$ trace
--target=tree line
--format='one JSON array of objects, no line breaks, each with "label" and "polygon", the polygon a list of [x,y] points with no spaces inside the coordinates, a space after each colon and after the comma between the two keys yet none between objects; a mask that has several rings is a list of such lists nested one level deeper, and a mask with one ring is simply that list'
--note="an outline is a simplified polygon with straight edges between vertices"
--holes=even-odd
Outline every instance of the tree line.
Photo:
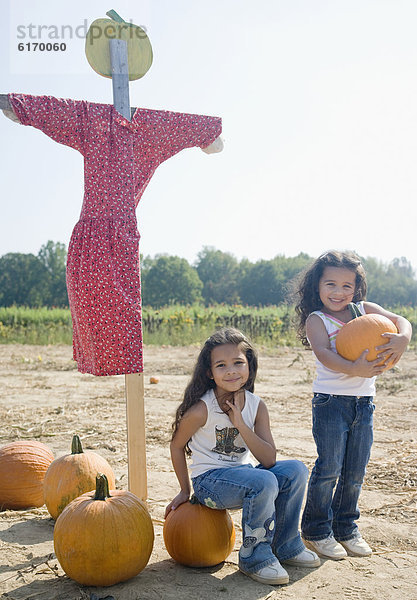
[{"label": "tree line", "polygon": [[[206,246],[200,251],[194,264],[190,265],[186,259],[165,254],[152,257],[141,257],[142,301],[144,305],[156,308],[177,303],[186,305],[196,303],[211,304],[241,304],[255,306],[276,305],[292,301],[291,294],[292,282],[314,259],[304,252],[294,257],[277,256],[272,259],[251,262],[247,259],[238,260],[231,254]],[[65,278],[66,250],[64,243],[49,241],[36,254],[10,253],[0,256],[0,306],[57,307],[68,307],[68,301]],[[367,274],[368,288],[368,299],[387,307],[402,306],[417,306],[417,283],[412,265],[405,257],[396,258],[388,264],[371,257],[362,259]]]}]

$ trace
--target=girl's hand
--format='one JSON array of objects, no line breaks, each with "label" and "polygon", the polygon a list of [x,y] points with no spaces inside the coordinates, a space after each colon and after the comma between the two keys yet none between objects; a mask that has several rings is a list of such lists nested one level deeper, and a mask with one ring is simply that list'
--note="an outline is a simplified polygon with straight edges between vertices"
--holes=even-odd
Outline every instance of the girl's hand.
[{"label": "girl's hand", "polygon": [[186,492],[181,490],[173,500],[168,505],[165,510],[164,518],[166,518],[170,511],[175,509],[182,504],[188,501],[189,499],[189,493]]},{"label": "girl's hand", "polygon": [[227,413],[232,424],[238,429],[244,423],[241,412],[243,410],[245,399],[245,390],[241,389],[234,393],[233,399],[232,401],[226,400],[226,404],[228,405],[230,409]]},{"label": "girl's hand", "polygon": [[383,372],[385,365],[378,365],[384,357],[378,356],[378,358],[373,361],[369,361],[365,358],[370,350],[365,350],[356,361],[352,361],[352,367],[350,375],[368,378],[381,374]]},{"label": "girl's hand", "polygon": [[397,364],[406,348],[408,344],[408,339],[405,335],[398,333],[383,333],[382,337],[388,338],[387,342],[384,344],[375,348],[379,352],[378,356],[386,362],[393,361],[393,365]]},{"label": "girl's hand", "polygon": [[245,402],[245,389],[241,389],[234,393],[233,401],[235,406],[239,408],[240,412],[243,410]]}]

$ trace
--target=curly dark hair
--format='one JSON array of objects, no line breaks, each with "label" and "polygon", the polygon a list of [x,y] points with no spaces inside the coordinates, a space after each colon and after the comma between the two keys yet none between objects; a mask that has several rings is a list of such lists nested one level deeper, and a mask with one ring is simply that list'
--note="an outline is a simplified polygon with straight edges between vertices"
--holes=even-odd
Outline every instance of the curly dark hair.
[{"label": "curly dark hair", "polygon": [[[176,411],[175,420],[172,425],[172,438],[174,438],[181,419],[189,408],[196,404],[208,389],[213,389],[216,385],[214,381],[209,374],[211,370],[211,352],[215,347],[226,344],[235,344],[243,351],[247,358],[249,369],[249,377],[243,388],[251,392],[254,392],[254,384],[258,367],[258,360],[256,350],[250,341],[243,333],[236,329],[232,328],[221,328],[213,333],[205,342],[200,352],[190,381],[185,390],[183,399]],[[188,447],[186,447],[187,454],[189,452]]]},{"label": "curly dark hair", "polygon": [[322,309],[322,303],[319,294],[319,282],[326,267],[338,267],[348,269],[355,273],[355,292],[353,298],[353,302],[358,302],[365,299],[367,290],[366,275],[360,259],[354,252],[330,250],[317,258],[305,271],[301,273],[296,285],[296,294],[298,301],[295,307],[298,323],[297,333],[304,346],[310,347],[305,331],[305,324],[308,317],[311,312]]}]

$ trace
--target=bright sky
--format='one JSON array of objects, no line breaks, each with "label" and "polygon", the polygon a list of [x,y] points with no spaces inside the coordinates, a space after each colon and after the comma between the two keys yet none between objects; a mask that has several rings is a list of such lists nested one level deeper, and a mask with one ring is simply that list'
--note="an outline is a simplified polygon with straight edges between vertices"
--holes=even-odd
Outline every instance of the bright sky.
[{"label": "bright sky", "polygon": [[[11,91],[112,103],[112,82],[96,74],[86,62],[83,37],[89,24],[112,8],[127,20],[146,27],[154,51],[154,63],[145,77],[130,84],[131,105],[136,106],[222,116],[225,148],[221,154],[207,155],[196,148],[186,150],[159,166],[137,209],[143,255],[162,253],[184,257],[192,263],[204,244],[252,261],[278,255],[293,256],[302,251],[314,256],[330,248],[352,249],[385,262],[404,255],[417,268],[417,81],[416,0],[134,0],[118,0],[116,4],[100,1],[2,0],[3,13],[0,46],[2,94]],[[49,239],[67,244],[81,209],[83,190],[83,167],[81,154],[54,142],[35,129],[12,123],[0,114],[2,186],[0,230],[0,256],[8,252],[36,252]],[[18,42],[66,42],[66,52],[17,51]],[[70,25],[57,40],[48,38],[48,31]],[[49,25],[38,38],[37,26]]]}]

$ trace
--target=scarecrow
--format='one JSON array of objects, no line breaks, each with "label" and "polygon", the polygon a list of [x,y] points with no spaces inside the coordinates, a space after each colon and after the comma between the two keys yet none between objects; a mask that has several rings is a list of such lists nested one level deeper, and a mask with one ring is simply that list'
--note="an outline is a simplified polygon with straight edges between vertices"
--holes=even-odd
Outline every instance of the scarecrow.
[{"label": "scarecrow", "polygon": [[75,100],[15,93],[0,96],[0,107],[9,118],[24,125],[30,125],[42,131],[55,141],[78,150],[84,157],[84,197],[80,218],[73,231],[68,249],[66,278],[73,326],[73,357],[80,372],[101,376],[126,374],[129,470],[129,490],[146,499],[146,474],[144,440],[142,322],[139,250],[139,236],[135,209],[154,172],[160,164],[185,148],[200,147],[207,153],[218,152],[222,149],[221,118],[161,110],[129,107],[129,81],[143,77],[152,65],[152,50],[148,36],[140,27],[123,21],[114,11],[108,11],[110,18],[93,21],[86,38],[86,56],[93,69],[105,77],[112,78],[114,105]]}]

